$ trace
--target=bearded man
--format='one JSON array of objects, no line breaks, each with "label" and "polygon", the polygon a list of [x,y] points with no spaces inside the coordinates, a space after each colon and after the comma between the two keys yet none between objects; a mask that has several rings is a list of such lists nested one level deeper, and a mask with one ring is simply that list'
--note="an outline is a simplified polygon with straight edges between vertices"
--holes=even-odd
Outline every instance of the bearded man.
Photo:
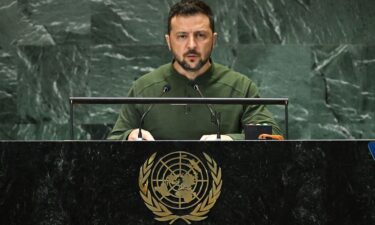
[{"label": "bearded man", "polygon": [[[231,98],[255,98],[259,96],[256,85],[246,76],[214,62],[210,57],[218,35],[215,31],[213,14],[209,6],[199,0],[182,0],[171,7],[168,19],[168,32],[165,37],[169,49],[174,57],[171,63],[161,66],[155,70],[139,78],[133,85],[128,94],[129,97],[158,97],[167,86],[170,90],[163,95],[163,97],[203,97]],[[141,135],[143,140],[216,140],[216,125],[211,122],[211,115],[205,105],[155,105],[144,119]],[[220,113],[221,131],[221,140],[240,140],[244,139],[243,129],[246,123],[261,124],[266,123],[272,126],[273,134],[282,134],[271,114],[264,105],[253,105],[249,106],[235,105],[216,105],[214,110]],[[138,105],[129,104],[122,107],[120,114],[108,138],[114,140],[138,140],[140,119],[150,106],[146,105]]]}]

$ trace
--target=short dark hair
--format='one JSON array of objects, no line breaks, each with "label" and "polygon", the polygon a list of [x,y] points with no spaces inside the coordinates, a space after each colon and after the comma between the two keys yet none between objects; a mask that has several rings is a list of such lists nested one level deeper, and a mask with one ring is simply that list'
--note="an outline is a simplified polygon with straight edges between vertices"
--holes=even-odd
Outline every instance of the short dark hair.
[{"label": "short dark hair", "polygon": [[168,25],[167,30],[168,28],[168,34],[170,33],[171,29],[171,21],[173,17],[182,15],[183,16],[189,16],[201,13],[205,15],[209,18],[210,26],[210,27],[213,33],[215,30],[215,28],[213,14],[211,9],[207,4],[200,0],[181,0],[181,1],[177,3],[172,6],[169,12],[168,21]]}]

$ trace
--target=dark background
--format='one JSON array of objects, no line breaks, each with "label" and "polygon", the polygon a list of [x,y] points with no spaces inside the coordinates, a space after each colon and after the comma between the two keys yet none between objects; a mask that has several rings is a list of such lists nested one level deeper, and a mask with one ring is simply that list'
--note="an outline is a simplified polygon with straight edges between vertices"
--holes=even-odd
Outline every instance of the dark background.
[{"label": "dark background", "polygon": [[[145,205],[139,193],[138,181],[140,168],[152,154],[156,153],[155,164],[162,157],[171,152],[184,151],[191,153],[206,163],[202,153],[207,153],[222,170],[222,186],[220,196],[204,221],[191,223],[198,225],[241,225],[245,224],[254,225],[338,225],[364,225],[375,224],[375,164],[367,148],[368,141],[362,141],[285,141],[191,142],[109,142],[105,141],[47,142],[0,142],[0,224],[25,225],[44,224],[63,225],[94,225],[98,224],[119,225],[168,224],[155,221],[153,214]],[[173,225],[187,225],[180,220]]]}]

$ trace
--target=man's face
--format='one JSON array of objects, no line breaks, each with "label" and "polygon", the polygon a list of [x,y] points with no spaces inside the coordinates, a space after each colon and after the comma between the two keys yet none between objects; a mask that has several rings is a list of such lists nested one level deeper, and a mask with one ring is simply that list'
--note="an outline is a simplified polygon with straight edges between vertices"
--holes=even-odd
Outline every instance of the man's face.
[{"label": "man's face", "polygon": [[169,48],[172,52],[179,65],[186,71],[191,72],[198,72],[202,67],[208,63],[214,44],[216,40],[217,34],[211,31],[209,19],[205,14],[195,14],[197,15],[185,16],[176,16],[171,19],[171,30],[169,35],[166,35],[166,40]]}]

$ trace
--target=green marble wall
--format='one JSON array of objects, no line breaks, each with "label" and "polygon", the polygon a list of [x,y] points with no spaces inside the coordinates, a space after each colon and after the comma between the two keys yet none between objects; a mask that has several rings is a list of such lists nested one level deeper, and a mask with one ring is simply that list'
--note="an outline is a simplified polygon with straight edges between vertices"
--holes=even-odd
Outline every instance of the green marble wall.
[{"label": "green marble wall", "polygon": [[[125,96],[133,80],[162,64],[170,61],[171,57],[164,42],[164,35],[168,8],[176,1],[163,0],[0,0],[0,139],[11,139],[28,140],[43,139],[52,140],[69,138],[69,96]],[[219,40],[213,54],[213,59],[247,75],[258,84],[263,97],[288,97],[290,101],[290,139],[324,139],[375,138],[375,13],[373,0],[229,0],[207,0],[214,10]],[[119,107],[115,105],[101,106],[77,106],[75,110],[76,122],[75,130],[77,139],[101,139],[115,121]],[[281,125],[283,125],[283,107],[271,107]]]}]

